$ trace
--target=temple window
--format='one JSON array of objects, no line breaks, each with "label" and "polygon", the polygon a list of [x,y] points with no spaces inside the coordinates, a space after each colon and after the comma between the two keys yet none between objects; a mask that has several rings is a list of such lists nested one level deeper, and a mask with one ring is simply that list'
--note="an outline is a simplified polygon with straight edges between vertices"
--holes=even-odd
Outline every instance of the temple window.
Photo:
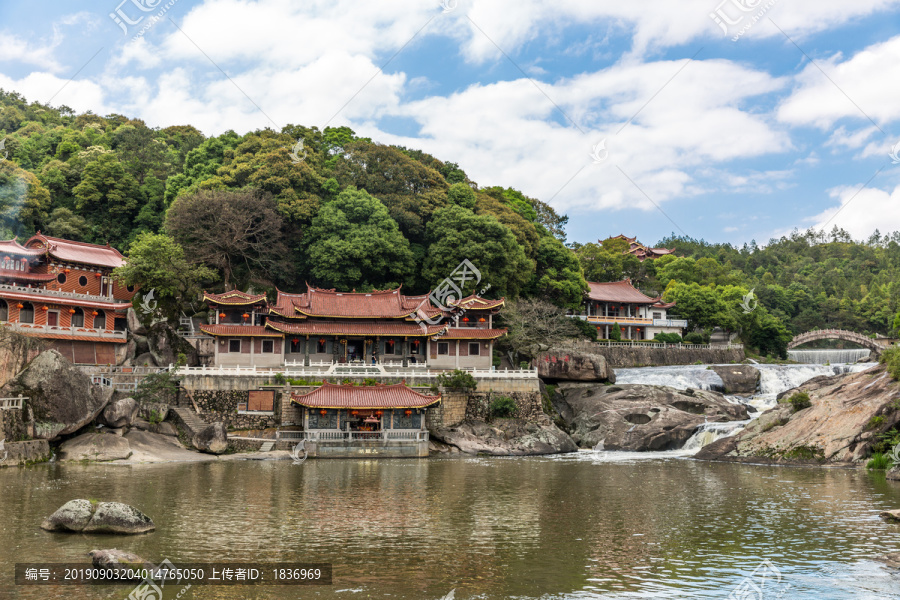
[{"label": "temple window", "polygon": [[9,308],[7,302],[4,300],[0,299],[0,321],[8,321]]},{"label": "temple window", "polygon": [[106,316],[103,310],[94,311],[93,328],[96,329],[106,329]]},{"label": "temple window", "polygon": [[447,342],[438,342],[438,355],[449,355],[449,343]]},{"label": "temple window", "polygon": [[262,340],[262,353],[274,353],[274,340]]},{"label": "temple window", "polygon": [[75,308],[72,314],[71,319],[71,327],[84,327],[84,311],[80,308]]},{"label": "temple window", "polygon": [[653,312],[653,319],[662,319],[662,313],[660,312]]},{"label": "temple window", "polygon": [[19,323],[34,323],[34,308],[32,304],[28,302],[20,304],[21,308],[19,310]]},{"label": "temple window", "polygon": [[229,352],[234,353],[241,353],[241,339],[230,339],[229,342]]},{"label": "temple window", "polygon": [[476,356],[480,354],[480,343],[474,342],[470,343],[469,342],[468,353],[471,356]]},{"label": "temple window", "polygon": [[326,353],[326,341],[323,337],[323,339],[319,339],[317,342],[317,353]]}]

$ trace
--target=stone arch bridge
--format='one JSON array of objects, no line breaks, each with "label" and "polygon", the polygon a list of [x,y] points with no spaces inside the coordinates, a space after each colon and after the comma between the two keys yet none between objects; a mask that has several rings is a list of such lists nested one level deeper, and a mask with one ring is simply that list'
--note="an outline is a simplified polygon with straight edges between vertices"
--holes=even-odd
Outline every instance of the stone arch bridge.
[{"label": "stone arch bridge", "polygon": [[793,349],[802,344],[816,340],[829,339],[836,339],[854,343],[870,349],[875,355],[879,355],[894,340],[884,339],[873,339],[858,333],[846,330],[830,329],[825,330],[815,330],[796,335],[788,345],[788,349]]}]

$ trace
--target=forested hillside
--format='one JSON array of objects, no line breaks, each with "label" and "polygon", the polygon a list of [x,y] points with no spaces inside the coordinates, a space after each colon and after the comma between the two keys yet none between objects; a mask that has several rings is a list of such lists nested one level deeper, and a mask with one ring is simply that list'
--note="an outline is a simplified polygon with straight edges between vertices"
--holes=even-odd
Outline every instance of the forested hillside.
[{"label": "forested hillside", "polygon": [[[240,135],[232,131],[209,139],[189,124],[156,129],[122,115],[75,114],[70,108],[29,103],[18,94],[0,91],[0,139],[4,140],[0,163],[0,238],[25,237],[38,230],[53,236],[110,244],[126,252],[131,262],[122,276],[157,294],[173,311],[200,289],[240,288],[301,290],[305,282],[328,288],[367,290],[403,285],[408,293],[425,293],[467,258],[479,268],[492,296],[541,298],[564,308],[578,308],[589,281],[614,281],[628,276],[647,293],[678,301],[678,312],[707,333],[715,325],[734,331],[764,350],[779,351],[793,333],[820,327],[838,327],[883,335],[900,326],[900,233],[856,242],[837,229],[829,235],[805,233],[742,248],[672,236],[654,245],[677,248],[676,255],[642,263],[622,253],[622,241],[564,245],[567,217],[511,188],[478,186],[453,162],[444,162],[422,151],[378,144],[344,127],[320,130],[291,124],[279,132],[267,129]],[[752,288],[760,307],[748,315],[740,304]],[[598,219],[597,238],[623,233],[640,236],[640,231],[605,231]]]}]

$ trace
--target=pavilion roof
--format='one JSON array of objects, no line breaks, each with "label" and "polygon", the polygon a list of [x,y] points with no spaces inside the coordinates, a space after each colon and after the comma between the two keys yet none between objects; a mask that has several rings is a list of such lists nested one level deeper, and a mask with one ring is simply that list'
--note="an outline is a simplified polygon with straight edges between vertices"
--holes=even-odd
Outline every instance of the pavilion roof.
[{"label": "pavilion roof", "polygon": [[440,336],[440,340],[457,339],[469,339],[473,340],[490,339],[496,339],[507,333],[507,329],[489,329],[470,327],[462,327],[458,328],[449,328],[446,333]]},{"label": "pavilion roof", "polygon": [[306,294],[292,300],[296,311],[303,315],[315,317],[370,318],[404,318],[415,312],[415,307],[411,307],[400,292],[400,288],[363,293],[351,292],[338,292],[333,289],[328,290],[316,288],[310,286]]},{"label": "pavilion roof", "polygon": [[33,249],[27,248],[19,243],[16,238],[9,240],[0,240],[0,255],[13,254],[19,256],[37,257],[45,253],[39,249]]},{"label": "pavilion roof", "polygon": [[291,403],[309,408],[342,409],[386,409],[423,408],[440,402],[440,396],[433,396],[419,393],[411,389],[404,384],[367,386],[340,385],[327,382],[309,393],[303,394],[292,393]]},{"label": "pavilion roof", "polygon": [[261,326],[234,324],[201,324],[200,329],[202,332],[212,336],[233,337],[260,337],[283,338],[282,334],[276,331],[269,330],[265,326]]},{"label": "pavilion roof", "polygon": [[266,294],[252,295],[239,290],[233,290],[219,294],[204,292],[203,300],[210,304],[226,306],[248,306],[262,302],[266,303]]},{"label": "pavilion roof", "polygon": [[505,301],[505,298],[501,298],[496,300],[485,299],[473,294],[454,302],[453,305],[468,310],[477,310],[498,308],[504,305]]},{"label": "pavilion roof", "polygon": [[432,336],[447,329],[447,325],[428,325],[424,328],[417,324],[405,322],[369,322],[347,321],[305,321],[290,323],[267,321],[266,326],[277,331],[293,335],[338,335],[361,336],[400,336],[417,337]]},{"label": "pavilion roof", "polygon": [[45,282],[57,279],[57,274],[45,274],[28,272],[11,269],[4,269],[0,268],[0,279],[9,279],[32,282]]},{"label": "pavilion roof", "polygon": [[45,236],[39,232],[27,241],[25,245],[28,249],[37,250],[61,261],[72,262],[93,266],[112,268],[122,266],[125,262],[124,256],[117,250],[108,245],[104,246]]},{"label": "pavilion roof", "polygon": [[590,289],[587,297],[592,300],[604,302],[614,302],[636,304],[653,304],[658,300],[648,297],[635,288],[634,288],[629,279],[625,279],[621,281],[604,283],[588,282]]}]

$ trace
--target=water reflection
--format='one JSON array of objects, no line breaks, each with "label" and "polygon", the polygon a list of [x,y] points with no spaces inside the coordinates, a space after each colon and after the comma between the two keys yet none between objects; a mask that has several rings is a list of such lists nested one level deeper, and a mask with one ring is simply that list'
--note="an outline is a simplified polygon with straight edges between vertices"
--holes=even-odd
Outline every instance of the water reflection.
[{"label": "water reflection", "polygon": [[[900,506],[900,486],[856,471],[706,463],[666,454],[658,456],[584,452],[560,457],[503,459],[489,458],[412,460],[311,460],[298,467],[286,462],[218,463],[139,466],[56,465],[0,470],[0,565],[0,597],[124,598],[128,589],[28,588],[12,588],[11,567],[14,562],[86,561],[85,553],[96,547],[119,547],[156,560],[167,557],[174,561],[309,561],[334,563],[335,585],[329,588],[197,588],[194,598],[358,598],[437,599],[457,587],[457,598],[724,598],[766,558],[778,567],[788,588],[785,598],[900,598],[900,580],[870,559],[900,548],[900,529],[879,522],[877,511]],[[59,535],[37,529],[41,519],[75,496],[117,500],[137,506],[155,518],[157,533],[135,537]]]}]

